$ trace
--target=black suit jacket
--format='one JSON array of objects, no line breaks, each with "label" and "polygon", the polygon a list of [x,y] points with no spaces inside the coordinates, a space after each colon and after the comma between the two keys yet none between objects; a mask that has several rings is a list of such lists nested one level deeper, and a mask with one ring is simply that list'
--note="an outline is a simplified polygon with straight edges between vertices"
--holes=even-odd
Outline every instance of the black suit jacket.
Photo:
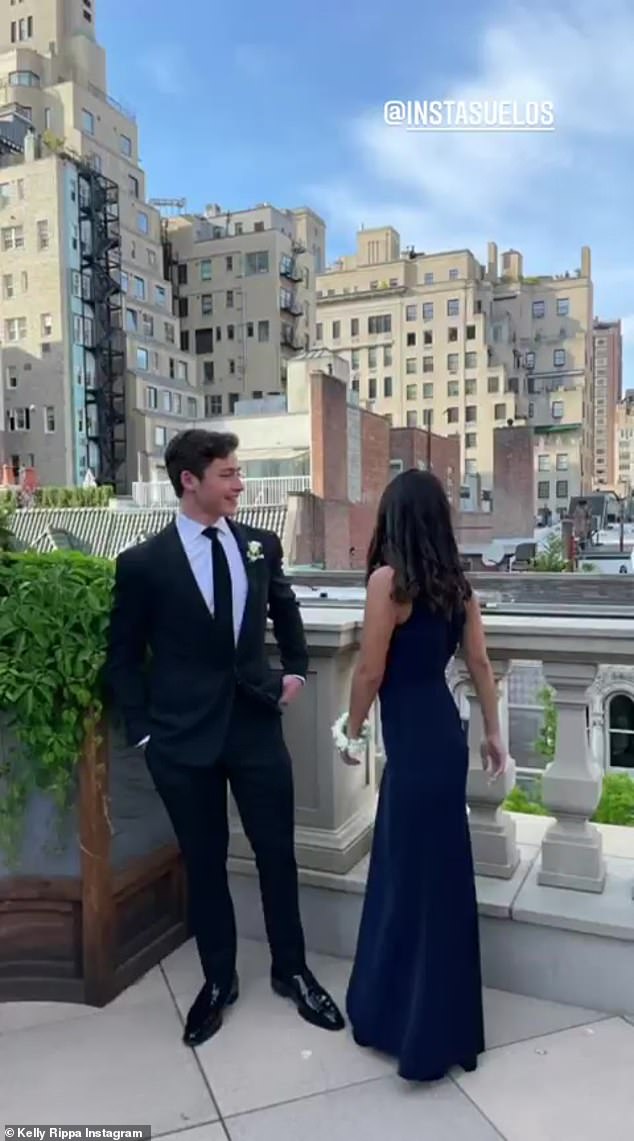
[{"label": "black suit jacket", "polygon": [[[223,744],[237,687],[278,716],[283,674],[307,675],[308,651],[299,605],[283,571],[281,542],[274,533],[229,522],[244,559],[249,585],[240,635],[234,657],[229,661],[215,637],[215,622],[200,591],[174,523],[149,540],[122,553],[117,560],[114,593],[109,632],[105,676],[109,690],[124,719],[128,744],[134,745],[150,734],[152,750],[179,764],[204,765],[212,763]],[[264,640],[269,616],[281,656],[282,672],[271,671]],[[263,557],[251,562],[246,555],[249,542],[261,543]]]}]

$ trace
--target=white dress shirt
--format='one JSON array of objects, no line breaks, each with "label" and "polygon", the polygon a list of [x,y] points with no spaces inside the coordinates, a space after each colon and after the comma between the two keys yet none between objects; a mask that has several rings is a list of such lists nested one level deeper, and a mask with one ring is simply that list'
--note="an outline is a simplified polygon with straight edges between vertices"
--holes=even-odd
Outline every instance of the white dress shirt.
[{"label": "white dress shirt", "polygon": [[[193,520],[181,512],[177,516],[176,525],[180,539],[197,583],[205,602],[213,615],[214,612],[214,595],[212,546],[209,538],[204,535],[205,526]],[[242,555],[236,539],[225,519],[219,519],[216,525],[221,543],[229,566],[232,585],[232,601],[235,641],[237,645],[244,614],[248,589],[247,576]]]}]

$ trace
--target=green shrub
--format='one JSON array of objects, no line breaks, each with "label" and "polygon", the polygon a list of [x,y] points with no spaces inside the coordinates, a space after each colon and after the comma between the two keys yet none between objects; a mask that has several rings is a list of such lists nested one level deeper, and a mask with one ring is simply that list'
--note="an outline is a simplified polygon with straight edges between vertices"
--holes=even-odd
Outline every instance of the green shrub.
[{"label": "green shrub", "polygon": [[594,822],[634,827],[634,780],[626,773],[611,773],[604,777],[601,800],[593,818]]},{"label": "green shrub", "polygon": [[74,793],[76,772],[86,734],[95,729],[102,712],[100,677],[105,655],[114,567],[110,561],[67,551],[50,553],[0,554],[0,711],[5,714],[20,746],[5,760],[1,773],[5,792],[0,802],[0,845],[10,863],[20,850],[23,816],[30,794],[37,789],[51,796],[61,812],[68,808]]}]

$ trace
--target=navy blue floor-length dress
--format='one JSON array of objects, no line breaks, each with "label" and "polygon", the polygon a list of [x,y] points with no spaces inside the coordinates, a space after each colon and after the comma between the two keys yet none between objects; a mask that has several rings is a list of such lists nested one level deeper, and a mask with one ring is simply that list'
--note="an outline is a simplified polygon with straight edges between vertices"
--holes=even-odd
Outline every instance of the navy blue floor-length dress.
[{"label": "navy blue floor-length dress", "polygon": [[399,1076],[412,1081],[438,1080],[455,1064],[472,1069],[484,1044],[479,938],[473,864],[466,806],[468,747],[458,711],[446,683],[445,669],[461,638],[464,616],[450,621],[416,602],[408,620],[394,632],[380,694],[383,735],[387,762],[382,779],[366,894],[354,965],[347,996],[347,1010],[356,1042],[397,1058]]}]

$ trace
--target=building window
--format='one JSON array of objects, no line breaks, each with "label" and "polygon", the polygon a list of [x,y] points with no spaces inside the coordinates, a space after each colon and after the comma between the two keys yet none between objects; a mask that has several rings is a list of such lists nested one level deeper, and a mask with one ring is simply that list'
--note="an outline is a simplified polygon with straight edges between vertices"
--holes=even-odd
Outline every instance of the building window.
[{"label": "building window", "polygon": [[40,252],[48,249],[50,244],[49,224],[47,220],[42,220],[37,222],[37,247]]},{"label": "building window", "polygon": [[460,385],[458,381],[449,381],[447,385],[447,393],[448,397],[452,398],[459,397],[460,393]]},{"label": "building window", "polygon": [[140,192],[140,188],[139,179],[133,175],[128,175],[128,187],[130,195],[135,199],[139,199]]},{"label": "building window", "polygon": [[385,399],[390,399],[393,395],[393,382],[391,376],[385,376],[383,382],[383,394]]},{"label": "building window", "polygon": [[471,340],[476,339],[476,326],[473,324],[466,326],[466,339]]},{"label": "building window", "polygon": [[137,347],[136,354],[136,362],[137,368],[143,371],[148,371],[149,365],[149,355],[148,350],[142,347]]},{"label": "building window", "polygon": [[454,343],[458,341],[458,328],[455,326],[450,326],[448,329],[448,340],[450,343]]},{"label": "building window", "polygon": [[128,332],[136,332],[138,329],[138,312],[132,308],[127,308],[126,313],[126,327]]},{"label": "building window", "polygon": [[406,426],[412,428],[417,427],[418,423],[418,416],[416,411],[408,411],[406,414]]},{"label": "building window", "polygon": [[506,405],[503,403],[499,403],[494,405],[494,416],[496,421],[502,421],[506,419]]},{"label": "building window", "polygon": [[10,300],[15,296],[14,282],[14,278],[12,274],[7,274],[3,276],[3,298],[6,300]]},{"label": "building window", "polygon": [[223,400],[222,395],[205,396],[205,416],[210,417],[221,416],[223,410],[222,406]]},{"label": "building window", "polygon": [[208,329],[197,329],[195,332],[195,350],[198,355],[213,353],[214,341],[213,329]]},{"label": "building window", "polygon": [[136,276],[133,278],[134,290],[134,296],[140,300],[145,300],[146,296],[146,289],[145,280],[140,277]]},{"label": "building window", "polygon": [[433,383],[423,383],[423,399],[433,399],[434,393],[434,388]]},{"label": "building window", "polygon": [[532,302],[532,314],[533,318],[543,318],[545,315],[545,302],[542,300],[537,300]]},{"label": "building window", "polygon": [[553,419],[562,419],[564,415],[564,406],[563,401],[553,401],[551,410]]},{"label": "building window", "polygon": [[56,429],[56,421],[55,408],[52,406],[47,406],[44,411],[45,433],[54,433]]},{"label": "building window", "polygon": [[409,401],[413,401],[417,399],[418,395],[418,386],[415,384],[408,384],[406,388],[406,399]]},{"label": "building window", "polygon": [[392,350],[391,346],[387,345],[383,347],[383,363],[384,367],[391,367],[393,362],[392,355]]},{"label": "building window", "polygon": [[465,413],[465,420],[472,423],[477,421],[477,405],[472,405],[470,406],[466,406]]},{"label": "building window", "polygon": [[153,338],[154,336],[154,318],[150,314],[144,313],[142,318],[143,326],[143,336]]},{"label": "building window", "polygon": [[245,259],[245,274],[251,275],[269,272],[269,254],[267,250],[247,253]]},{"label": "building window", "polygon": [[359,318],[351,318],[351,336],[355,337],[359,336]]},{"label": "building window", "polygon": [[377,382],[375,377],[368,378],[368,399],[375,400],[377,395]]},{"label": "building window", "polygon": [[473,449],[477,447],[477,437],[476,433],[467,433],[465,436],[465,447],[468,449]]},{"label": "building window", "polygon": [[5,373],[6,384],[8,389],[16,389],[18,385],[18,375],[16,366],[7,366]]},{"label": "building window", "polygon": [[41,314],[41,337],[50,337],[53,333],[53,316],[49,313]]},{"label": "building window", "polygon": [[94,137],[95,131],[95,119],[93,114],[89,111],[85,109],[82,109],[81,122],[83,132]]},{"label": "building window", "polygon": [[165,427],[159,426],[155,426],[154,431],[154,442],[156,447],[161,447],[165,446],[167,438],[167,432]]},{"label": "building window", "polygon": [[434,284],[434,276],[433,272],[426,272],[424,275],[424,284]]},{"label": "building window", "polygon": [[213,294],[201,294],[201,313],[208,316],[213,314]]},{"label": "building window", "polygon": [[568,454],[558,454],[556,457],[556,471],[568,471],[569,463],[569,459]]},{"label": "building window", "polygon": [[542,472],[550,471],[550,456],[546,454],[543,454],[538,456],[538,470]]},{"label": "building window", "polygon": [[423,320],[433,320],[434,314],[434,306],[432,302],[423,303],[422,312]]},{"label": "building window", "polygon": [[458,316],[460,311],[459,299],[449,299],[447,302],[447,316]]},{"label": "building window", "polygon": [[137,211],[137,228],[140,233],[147,235],[149,232],[149,215],[143,211]]},{"label": "building window", "polygon": [[406,358],[406,373],[411,375],[416,373],[417,369],[417,361],[415,357],[413,358]]},{"label": "building window", "polygon": [[532,370],[535,365],[535,351],[528,351],[525,356],[525,364],[527,369]]},{"label": "building window", "polygon": [[214,361],[204,361],[203,364],[203,377],[204,383],[214,383]]},{"label": "building window", "polygon": [[211,259],[203,259],[200,263],[200,277],[201,281],[208,281],[212,279],[212,263]]},{"label": "building window", "polygon": [[31,426],[30,419],[30,408],[18,408],[9,411],[8,419],[9,431],[13,432],[20,431],[29,431]]},{"label": "building window", "polygon": [[459,355],[456,353],[450,353],[447,357],[447,368],[450,373],[454,373],[458,372],[459,366]]},{"label": "building window", "polygon": [[227,308],[234,308],[234,290],[227,290],[226,293],[225,303]]},{"label": "building window", "polygon": [[316,340],[320,342],[323,338],[323,323],[316,323]]},{"label": "building window", "polygon": [[27,321],[26,317],[11,318],[5,321],[5,338],[7,342],[14,343],[25,339],[27,335]]},{"label": "building window", "polygon": [[412,347],[416,346],[416,333],[407,333],[406,343],[408,347]]},{"label": "building window", "polygon": [[557,298],[557,316],[568,316],[569,314],[570,307],[568,298]]},{"label": "building window", "polygon": [[451,268],[449,271],[449,280],[454,280],[458,279],[459,273],[458,269],[456,268]]},{"label": "building window", "polygon": [[10,226],[2,229],[2,247],[3,251],[8,251],[16,249],[24,248],[24,232],[22,226]]},{"label": "building window", "polygon": [[146,389],[146,408],[154,410],[158,408],[158,390],[152,386],[148,386]]},{"label": "building window", "polygon": [[377,365],[377,351],[376,347],[372,347],[368,349],[368,368],[372,370],[376,369]]},{"label": "building window", "polygon": [[132,153],[132,141],[126,134],[121,134],[119,137],[119,145],[121,154],[126,157],[131,157]]},{"label": "building window", "polygon": [[432,373],[434,370],[434,360],[433,355],[424,355],[422,359],[423,369],[423,373]]},{"label": "building window", "polygon": [[473,369],[477,368],[477,352],[467,352],[465,355],[465,369]]},{"label": "building window", "polygon": [[495,376],[489,376],[487,383],[487,390],[489,394],[495,394],[499,392],[500,384],[499,377]]},{"label": "building window", "polygon": [[383,315],[376,315],[368,317],[368,333],[370,334],[391,333],[391,314],[385,314]]},{"label": "building window", "polygon": [[556,480],[556,499],[568,499],[568,480]]},{"label": "building window", "polygon": [[630,770],[634,768],[634,702],[628,694],[614,694],[610,699],[608,707],[608,731],[609,743],[608,758],[610,768]]},{"label": "building window", "polygon": [[465,395],[470,396],[475,396],[477,393],[477,382],[475,378],[465,379]]},{"label": "building window", "polygon": [[537,496],[539,500],[549,500],[550,496],[550,485],[549,481],[538,481]]},{"label": "building window", "polygon": [[258,322],[258,326],[257,330],[258,334],[258,341],[262,343],[263,342],[269,342],[269,320],[263,320]]},{"label": "building window", "polygon": [[566,354],[564,349],[555,349],[553,353],[553,365],[556,367],[564,367],[566,362]]},{"label": "building window", "polygon": [[451,407],[447,409],[447,417],[448,423],[459,423],[459,409],[456,407]]},{"label": "building window", "polygon": [[341,335],[341,323],[338,319],[332,322],[332,336],[334,340],[340,339]]}]

